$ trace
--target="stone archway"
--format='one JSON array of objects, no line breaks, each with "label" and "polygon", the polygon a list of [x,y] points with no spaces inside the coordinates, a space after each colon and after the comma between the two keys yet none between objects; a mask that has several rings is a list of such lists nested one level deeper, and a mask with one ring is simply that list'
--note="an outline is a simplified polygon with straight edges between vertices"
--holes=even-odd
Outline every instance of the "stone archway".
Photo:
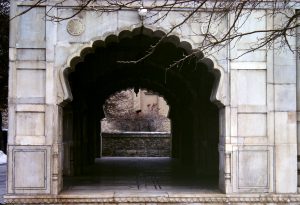
[{"label": "stone archway", "polygon": [[[70,127],[69,131],[64,128],[63,138],[66,150],[65,159],[71,152],[74,164],[65,165],[66,173],[80,173],[80,168],[86,163],[92,163],[100,149],[95,146],[90,150],[90,145],[99,145],[97,138],[99,134],[99,121],[105,115],[98,109],[108,96],[119,90],[134,87],[151,89],[159,93],[166,98],[171,107],[171,118],[174,138],[173,143],[174,150],[173,157],[179,157],[187,164],[195,166],[195,172],[216,174],[220,171],[219,181],[220,187],[224,191],[224,156],[222,148],[218,151],[218,144],[220,148],[225,141],[218,139],[224,136],[219,128],[219,119],[224,120],[224,111],[219,112],[218,107],[221,111],[227,96],[224,93],[222,70],[214,68],[214,62],[204,56],[200,51],[194,56],[170,70],[166,70],[167,66],[182,57],[195,51],[189,43],[180,41],[175,35],[166,37],[150,57],[139,63],[126,63],[142,57],[150,46],[166,34],[161,31],[153,31],[143,27],[128,31],[123,31],[116,35],[109,35],[103,40],[94,41],[91,47],[83,48],[79,56],[72,57],[68,66],[60,70],[59,75],[64,96],[60,104],[64,106],[64,127]],[[222,166],[218,169],[218,163]],[[68,121],[72,123],[67,126]]]},{"label": "stone archway", "polygon": [[61,67],[58,71],[58,80],[59,78],[58,87],[58,104],[64,105],[63,104],[73,99],[72,93],[69,86],[68,77],[69,73],[73,72],[76,65],[80,62],[84,61],[85,56],[91,53],[93,53],[95,48],[99,47],[103,47],[107,44],[114,42],[115,43],[124,38],[129,38],[141,34],[151,37],[161,38],[163,37],[165,38],[164,42],[169,42],[176,46],[176,47],[184,49],[186,53],[197,52],[198,60],[207,65],[208,70],[213,73],[215,77],[215,81],[213,87],[211,95],[211,101],[220,107],[226,106],[228,105],[227,80],[225,76],[225,72],[223,68],[218,64],[214,56],[205,57],[201,51],[194,47],[198,47],[185,38],[179,38],[179,34],[173,33],[166,36],[166,32],[161,29],[157,30],[153,28],[137,27],[123,29],[121,27],[116,33],[109,32],[105,34],[101,37],[94,38],[88,43],[82,44],[77,46],[76,52],[72,53],[66,60],[65,65]]}]

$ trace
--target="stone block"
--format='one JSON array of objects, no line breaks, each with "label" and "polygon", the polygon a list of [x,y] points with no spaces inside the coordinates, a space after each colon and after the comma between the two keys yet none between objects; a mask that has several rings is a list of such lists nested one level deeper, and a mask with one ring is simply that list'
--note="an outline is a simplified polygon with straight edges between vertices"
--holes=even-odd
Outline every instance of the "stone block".
[{"label": "stone block", "polygon": [[267,106],[265,105],[239,105],[238,108],[238,113],[243,113],[247,114],[260,113],[264,114],[267,113]]},{"label": "stone block", "polygon": [[274,144],[275,140],[275,113],[273,112],[268,112],[267,117],[267,129],[268,143],[273,144]]},{"label": "stone block", "polygon": [[[237,108],[232,108],[231,110],[231,114],[230,119],[231,123],[230,127],[231,125],[230,134],[231,138],[234,137],[238,136],[238,119]],[[231,143],[235,143],[237,142],[233,142]]]},{"label": "stone block", "polygon": [[273,151],[272,147],[264,146],[260,146],[254,145],[256,146],[242,146],[234,147],[235,151],[233,155],[233,190],[235,192],[249,192],[247,193],[256,192],[270,192],[273,188],[273,181],[272,183],[273,177]]},{"label": "stone block", "polygon": [[[27,60],[25,61],[16,61],[16,68],[19,69],[46,69],[46,62],[44,61],[39,61],[31,60],[33,61]],[[22,50],[24,50],[23,48]],[[20,52],[20,49],[19,50]]]},{"label": "stone block", "polygon": [[[274,51],[274,68],[286,69],[288,68],[295,69],[296,67],[296,58],[297,60],[296,54],[291,51],[287,48],[282,48],[282,49],[278,51]],[[292,38],[288,37],[287,38],[291,41],[289,41],[291,44],[292,46],[293,42],[295,42]]]},{"label": "stone block", "polygon": [[[275,108],[274,102],[275,104],[274,100],[275,96],[274,95],[274,84],[269,82],[267,84],[267,110],[270,112],[274,111],[274,106]],[[272,73],[271,75],[273,75]]]},{"label": "stone block", "polygon": [[238,187],[239,189],[246,188],[257,188],[264,187],[262,188],[268,187],[269,182],[268,181],[268,151],[266,150],[257,151],[247,150],[240,150],[238,154]]},{"label": "stone block", "polygon": [[278,144],[296,144],[297,142],[297,119],[296,112],[275,112],[275,142]]},{"label": "stone block", "polygon": [[[238,58],[234,61],[241,62],[265,62],[267,57],[267,52],[266,47],[263,47],[252,52],[250,52],[246,54],[245,53],[257,45],[258,39],[261,39],[265,37],[265,33],[254,33],[251,35],[246,35],[237,40],[233,42],[233,46],[231,52],[232,59],[233,58]],[[239,28],[239,32],[243,32],[246,33],[251,32],[257,29],[262,30],[266,29],[267,24],[266,21],[267,21],[266,17],[266,11],[264,10],[255,10],[254,12],[248,13],[240,16],[240,17],[237,23]]]},{"label": "stone block", "polygon": [[[89,40],[96,37],[97,38],[102,37],[104,36],[106,32],[114,32],[118,30],[119,25],[118,25],[120,21],[126,21],[127,23],[127,27],[132,25],[128,24],[128,21],[132,20],[131,15],[134,12],[130,11],[132,12],[126,12],[127,16],[125,15],[121,15],[121,17],[119,12],[105,13],[100,14],[96,12],[93,12],[87,13],[85,17],[86,29],[84,34],[87,39],[88,40]],[[131,19],[127,21],[126,20],[126,19]],[[98,25],[102,24],[101,25],[101,26]],[[105,33],[103,32],[106,31]]]},{"label": "stone block", "polygon": [[[237,49],[235,53],[234,52],[235,57],[239,57],[233,62],[239,62],[248,63],[254,67],[251,68],[253,69],[257,68],[253,66],[257,65],[258,65],[258,69],[264,68],[265,70],[265,65],[264,67],[267,57],[267,50],[264,49],[256,50],[252,52],[246,53],[249,50],[247,49]],[[245,48],[250,47],[245,44]],[[246,65],[245,65],[244,64],[245,68],[250,67]],[[239,69],[244,69],[242,68],[241,68]]]},{"label": "stone block", "polygon": [[267,66],[265,62],[260,62],[248,61],[250,62],[244,61],[240,62],[238,61],[234,61],[230,63],[231,69],[235,69],[248,70],[263,70],[267,69]]},{"label": "stone block", "polygon": [[[243,32],[245,33],[250,32],[256,30],[262,30],[266,29],[266,20],[267,22],[266,15],[266,11],[264,10],[256,10],[252,12],[240,16],[242,17],[237,22],[240,28],[239,27],[239,32]],[[254,35],[250,35],[244,36],[240,39],[237,45],[238,50],[239,49],[250,49],[249,45],[252,43],[257,43],[257,39],[263,38],[265,35],[265,33],[255,33]]]},{"label": "stone block", "polygon": [[[140,22],[140,18],[137,11],[128,11],[130,12],[124,11],[119,11],[117,14],[117,24],[118,28],[128,28],[132,26],[133,25],[138,25]],[[111,19],[112,15],[108,16],[107,17]],[[106,23],[110,24],[109,22]],[[110,25],[105,25],[108,26]]]},{"label": "stone block", "polygon": [[30,61],[44,61],[46,57],[46,54],[45,49],[17,49],[17,60]]},{"label": "stone block", "polygon": [[239,105],[265,105],[266,103],[266,71],[264,70],[238,70],[237,88],[238,102]]},{"label": "stone block", "polygon": [[230,90],[230,94],[231,93],[229,100],[230,98],[230,103],[231,107],[235,107],[235,109],[238,105],[238,76],[239,76],[238,74],[238,70],[232,70],[231,69],[229,78],[231,83],[232,84],[228,85],[228,86]]},{"label": "stone block", "polygon": [[46,16],[45,15],[45,7],[36,7],[32,8],[25,6],[21,6],[23,7],[19,7],[19,12],[21,12],[25,11],[28,9],[30,10],[17,18],[19,18],[19,25],[18,34],[17,47],[22,48],[44,48],[45,46],[45,20]]},{"label": "stone block", "polygon": [[38,70],[20,69],[22,70],[17,70],[17,93],[16,93],[18,98],[38,98],[45,97],[45,70]]},{"label": "stone block", "polygon": [[[31,150],[33,151],[28,151],[24,152],[20,151],[16,151],[14,152],[15,168],[14,173],[15,181],[14,185],[16,189],[29,188],[45,188],[45,170],[46,172],[44,165],[45,158],[46,153],[44,151],[40,150]],[[36,174],[31,174],[34,173]]]},{"label": "stone block", "polygon": [[58,42],[56,45],[55,50],[55,54],[56,52],[54,63],[55,61],[55,67],[57,68],[64,67],[68,66],[66,65],[69,55],[68,57],[68,53],[72,54],[76,52],[77,48],[77,46],[75,47],[68,43]]},{"label": "stone block", "polygon": [[[178,12],[174,11],[176,12],[170,12],[167,16],[166,18],[162,18],[160,22],[159,20],[159,24],[158,29],[161,28],[162,28],[163,31],[168,30],[174,27],[174,25],[180,24],[184,19],[184,13],[182,12]],[[184,30],[180,27],[178,27],[174,29],[173,33],[180,33]],[[151,25],[151,21],[150,22],[149,20],[148,25]],[[152,21],[153,23],[153,20]]]},{"label": "stone block", "polygon": [[282,84],[280,85],[275,85],[275,94],[274,92],[275,98],[275,111],[296,111],[296,85],[294,84]]},{"label": "stone block", "polygon": [[262,137],[267,135],[267,126],[266,128],[267,123],[267,119],[266,114],[238,114],[238,136],[243,137],[247,137],[258,136]]},{"label": "stone block", "polygon": [[16,146],[10,147],[11,157],[13,166],[11,172],[8,173],[11,174],[12,186],[8,188],[14,193],[23,193],[21,194],[30,193],[50,193],[50,147],[42,146]]},{"label": "stone block", "polygon": [[275,167],[274,167],[276,171],[275,176],[275,187],[276,193],[297,193],[297,145],[295,144],[279,144],[281,145],[276,145],[275,150]]},{"label": "stone block", "polygon": [[16,145],[45,145],[45,136],[18,136],[18,134],[15,138],[15,141]]},{"label": "stone block", "polygon": [[45,128],[44,130],[45,124],[45,114],[42,112],[17,112],[16,115],[16,135],[19,136],[44,136],[45,134]]},{"label": "stone block", "polygon": [[277,65],[274,69],[274,82],[280,84],[284,83],[288,84],[289,83],[296,83],[296,67],[277,67]]}]

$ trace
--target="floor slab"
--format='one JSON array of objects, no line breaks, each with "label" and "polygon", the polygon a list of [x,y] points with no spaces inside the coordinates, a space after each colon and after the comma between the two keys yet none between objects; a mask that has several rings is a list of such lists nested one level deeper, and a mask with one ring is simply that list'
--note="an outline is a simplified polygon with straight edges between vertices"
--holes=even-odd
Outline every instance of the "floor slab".
[{"label": "floor slab", "polygon": [[63,193],[69,193],[82,191],[85,192],[112,192],[120,194],[125,191],[127,193],[156,191],[154,193],[164,193],[168,192],[173,193],[181,192],[200,193],[220,193],[217,185],[218,181],[216,177],[203,177],[195,175],[191,169],[185,166],[183,166],[176,160],[169,158],[160,158],[122,157],[105,157],[100,159],[97,159],[95,165],[86,168],[83,175],[76,177],[65,177],[64,182],[64,189]]}]

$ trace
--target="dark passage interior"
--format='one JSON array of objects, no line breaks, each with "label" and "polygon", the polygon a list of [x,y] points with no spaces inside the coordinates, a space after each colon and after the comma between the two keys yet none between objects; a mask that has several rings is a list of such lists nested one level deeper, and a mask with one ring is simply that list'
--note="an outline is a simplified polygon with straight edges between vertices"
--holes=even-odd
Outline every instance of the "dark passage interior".
[{"label": "dark passage interior", "polygon": [[[166,180],[173,181],[171,176],[188,181],[192,176],[192,181],[197,182],[196,178],[200,178],[199,186],[205,185],[205,179],[212,179],[213,184],[217,185],[218,177],[218,156],[219,126],[218,107],[209,101],[215,78],[209,67],[214,65],[200,54],[194,55],[182,62],[177,62],[182,58],[193,51],[188,43],[182,42],[175,36],[166,37],[154,50],[150,56],[138,62],[131,62],[142,58],[149,52],[149,48],[157,42],[165,34],[160,31],[152,31],[142,27],[134,30],[121,32],[118,36],[110,35],[103,41],[96,41],[93,46],[82,51],[81,56],[81,61],[75,58],[71,63],[75,64],[73,71],[69,75],[69,82],[73,96],[73,100],[64,106],[63,117],[64,168],[63,172],[65,176],[64,181],[65,187],[92,182],[91,177],[100,179],[114,170],[119,166],[122,171],[114,172],[116,177],[132,173],[138,179],[142,173],[146,173],[145,168],[152,172],[157,170],[157,174],[150,174],[154,176],[160,176],[161,182],[165,172]],[[118,91],[128,89],[147,89],[155,92],[164,97],[170,107],[168,118],[171,120],[172,129],[172,150],[171,157],[161,161],[146,157],[142,163],[129,158],[117,159],[106,158],[99,159],[101,143],[100,138],[101,129],[100,122],[105,116],[101,108],[108,97]],[[139,173],[133,172],[132,167],[145,171]],[[122,166],[128,164],[144,164],[140,166]],[[176,66],[169,68],[176,61]]]},{"label": "dark passage interior", "polygon": [[195,191],[203,193],[219,193],[217,183],[217,179],[213,177],[205,177],[207,178],[200,177],[193,173],[191,169],[188,169],[181,164],[179,160],[166,157],[104,157],[96,159],[96,160],[94,165],[86,166],[85,170],[85,174],[78,176],[70,177],[66,177],[64,181],[65,186],[64,189],[65,193],[77,191],[95,191],[93,192],[113,191],[180,191],[178,192],[187,191],[191,192]]}]

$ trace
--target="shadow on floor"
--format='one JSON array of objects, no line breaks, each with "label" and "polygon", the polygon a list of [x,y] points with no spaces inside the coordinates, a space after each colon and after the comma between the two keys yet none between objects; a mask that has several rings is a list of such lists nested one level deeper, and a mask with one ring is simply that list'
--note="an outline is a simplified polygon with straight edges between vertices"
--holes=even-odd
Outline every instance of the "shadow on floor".
[{"label": "shadow on floor", "polygon": [[163,191],[171,192],[169,191],[212,193],[220,193],[217,186],[218,182],[218,178],[199,177],[193,174],[193,173],[188,167],[180,166],[179,162],[173,159],[160,157],[156,158],[128,157],[105,157],[100,159],[96,159],[95,165],[85,168],[85,172],[83,176],[75,177],[64,177],[64,190],[67,191],[91,190],[98,191]]}]

